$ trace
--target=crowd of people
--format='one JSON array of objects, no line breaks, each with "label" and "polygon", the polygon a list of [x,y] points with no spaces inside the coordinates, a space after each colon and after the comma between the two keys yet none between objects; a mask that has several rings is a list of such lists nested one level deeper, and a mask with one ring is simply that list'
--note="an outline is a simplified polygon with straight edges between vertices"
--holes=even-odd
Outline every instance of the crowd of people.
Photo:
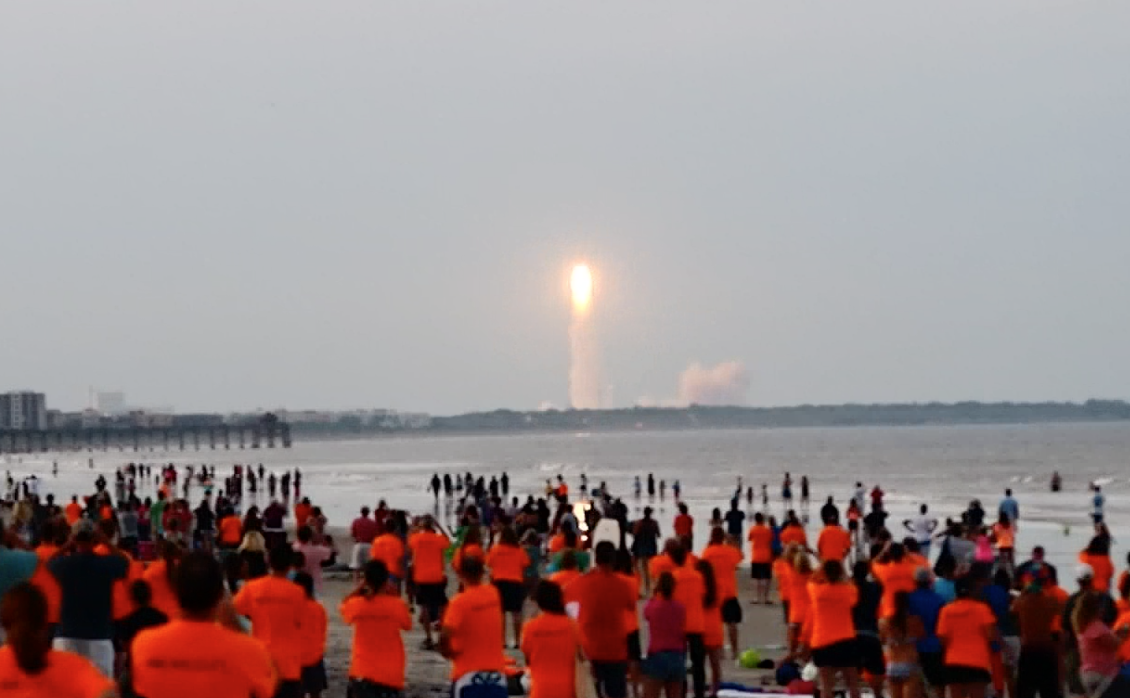
[{"label": "crowd of people", "polygon": [[[818,510],[820,528],[811,541],[806,523],[811,484],[800,479],[801,515],[792,509],[792,477],[785,475],[781,524],[768,510],[742,510],[754,497],[739,479],[726,511],[716,509],[697,543],[695,520],[674,482],[676,509],[667,539],[651,502],[666,495],[666,482],[637,478],[633,496],[650,500],[637,515],[603,483],[591,489],[585,478],[575,499],[561,475],[540,493],[512,497],[509,477],[433,476],[434,512],[415,515],[385,505],[362,509],[347,531],[353,546],[339,551],[322,510],[301,495],[301,473],[277,478],[239,465],[220,482],[213,468],[182,471],[131,464],[117,472],[113,496],[100,476],[89,495],[62,504],[24,488],[0,531],[0,695],[175,698],[194,696],[319,697],[328,687],[325,657],[330,613],[353,628],[347,694],[353,698],[397,696],[405,690],[408,660],[403,633],[417,626],[424,631],[423,651],[438,651],[450,661],[453,694],[458,698],[502,698],[525,678],[532,698],[572,698],[587,680],[602,698],[716,695],[729,660],[742,656],[743,605],[781,605],[784,653],[775,665],[777,681],[805,689],[801,665],[816,666],[816,688],[831,696],[840,685],[855,698],[866,684],[875,695],[971,697],[1130,696],[1130,573],[1114,579],[1110,534],[1100,517],[1074,577],[1079,586],[1069,594],[1039,547],[1020,565],[1014,551],[1021,510],[1010,490],[1001,501],[994,524],[978,501],[943,525],[924,506],[895,533],[884,508],[884,491],[857,484],[843,518],[831,496]],[[325,570],[349,572],[356,586],[334,610],[325,605]],[[752,584],[743,596],[738,573],[747,563]],[[187,502],[194,486],[203,490],[195,509]],[[264,510],[256,504],[263,481],[268,483]],[[609,519],[618,535],[599,533]],[[138,497],[152,481],[153,496]]]}]

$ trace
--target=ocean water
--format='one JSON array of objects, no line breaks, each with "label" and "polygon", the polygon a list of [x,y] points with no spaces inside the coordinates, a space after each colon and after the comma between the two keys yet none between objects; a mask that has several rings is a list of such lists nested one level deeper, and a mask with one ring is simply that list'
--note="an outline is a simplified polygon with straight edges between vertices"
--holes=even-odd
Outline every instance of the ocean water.
[{"label": "ocean water", "polygon": [[[1101,484],[1107,496],[1107,519],[1115,539],[1117,563],[1130,548],[1130,467],[1130,423],[988,426],[879,427],[422,437],[408,436],[355,441],[297,442],[290,450],[223,450],[41,454],[4,457],[2,467],[18,478],[34,473],[42,479],[41,494],[53,492],[58,499],[89,490],[98,472],[106,474],[112,486],[114,469],[132,460],[154,463],[206,463],[226,472],[234,463],[259,464],[277,472],[298,467],[304,472],[303,493],[324,509],[334,525],[346,525],[363,505],[375,506],[379,499],[413,512],[432,511],[433,501],[427,489],[432,473],[510,474],[512,495],[541,494],[546,480],[562,473],[574,493],[584,472],[593,487],[603,481],[635,511],[647,501],[636,502],[632,495],[632,478],[652,473],[669,484],[666,502],[653,502],[666,529],[675,513],[669,486],[678,479],[701,532],[713,506],[725,510],[739,476],[756,490],[755,508],[760,510],[760,484],[769,484],[771,513],[781,516],[780,487],[785,471],[794,477],[794,497],[799,497],[799,476],[810,477],[813,515],[827,496],[834,496],[842,510],[858,479],[869,488],[878,483],[885,491],[893,529],[925,502],[940,519],[957,515],[975,497],[993,514],[1006,486],[1013,489],[1022,509],[1018,546],[1046,545],[1055,563],[1070,566],[1090,535],[1090,482]],[[1062,493],[1051,494],[1047,483],[1057,469],[1065,481]],[[50,475],[53,460],[60,462],[59,477]]]}]

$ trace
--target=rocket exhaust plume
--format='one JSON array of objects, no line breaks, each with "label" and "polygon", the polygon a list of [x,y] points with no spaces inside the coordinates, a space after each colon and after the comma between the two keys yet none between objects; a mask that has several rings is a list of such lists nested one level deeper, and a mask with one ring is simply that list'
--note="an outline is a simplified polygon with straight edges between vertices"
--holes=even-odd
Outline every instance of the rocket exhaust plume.
[{"label": "rocket exhaust plume", "polygon": [[572,304],[571,321],[569,331],[571,352],[570,357],[569,390],[570,406],[574,409],[598,409],[600,405],[600,387],[596,342],[591,319],[593,292],[592,273],[586,264],[578,264],[572,270],[570,281]]}]

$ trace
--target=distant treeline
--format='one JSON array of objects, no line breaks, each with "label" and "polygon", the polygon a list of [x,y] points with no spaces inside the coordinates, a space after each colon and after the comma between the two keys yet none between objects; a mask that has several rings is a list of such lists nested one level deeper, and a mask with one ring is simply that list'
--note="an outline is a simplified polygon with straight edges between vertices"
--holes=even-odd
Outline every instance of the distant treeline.
[{"label": "distant treeline", "polygon": [[294,424],[291,428],[296,435],[333,437],[338,436],[407,433],[448,433],[558,431],[605,431],[681,429],[803,427],[884,426],[1053,423],[1058,422],[1102,422],[1130,420],[1130,403],[1122,401],[1090,400],[1084,403],[990,403],[974,402],[944,403],[811,405],[766,408],[692,406],[684,408],[632,408],[605,410],[492,411],[432,418],[428,424],[411,427],[383,424],[367,424],[347,416],[334,423]]}]

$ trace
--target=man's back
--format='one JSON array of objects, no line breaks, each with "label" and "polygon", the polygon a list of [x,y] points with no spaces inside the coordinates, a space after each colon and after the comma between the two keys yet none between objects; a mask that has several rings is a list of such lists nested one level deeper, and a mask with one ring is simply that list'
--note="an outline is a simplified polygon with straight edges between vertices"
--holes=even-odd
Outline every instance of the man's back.
[{"label": "man's back", "polygon": [[300,657],[303,643],[302,636],[301,613],[307,597],[300,586],[286,579],[273,576],[268,576],[248,582],[238,593],[234,600],[235,611],[251,619],[253,636],[264,643],[278,667],[281,678],[285,680],[296,680],[301,672]]},{"label": "man's back", "polygon": [[210,622],[188,621],[174,621],[168,625],[143,631],[135,638],[132,650],[133,686],[137,694],[152,698],[196,698],[203,695],[212,698],[271,698],[276,688],[276,675],[266,648],[259,641]]},{"label": "man's back", "polygon": [[619,662],[627,660],[627,612],[635,609],[636,598],[627,585],[614,573],[596,569],[571,582],[567,591],[567,598],[576,598],[580,605],[578,621],[585,652],[592,661]]},{"label": "man's back", "polygon": [[58,582],[61,593],[60,626],[57,633],[57,637],[88,640],[106,640],[113,638],[112,617],[112,594],[114,581],[127,577],[129,563],[118,555],[98,555],[92,552],[79,552],[73,554],[57,556],[48,562],[48,569]]}]

